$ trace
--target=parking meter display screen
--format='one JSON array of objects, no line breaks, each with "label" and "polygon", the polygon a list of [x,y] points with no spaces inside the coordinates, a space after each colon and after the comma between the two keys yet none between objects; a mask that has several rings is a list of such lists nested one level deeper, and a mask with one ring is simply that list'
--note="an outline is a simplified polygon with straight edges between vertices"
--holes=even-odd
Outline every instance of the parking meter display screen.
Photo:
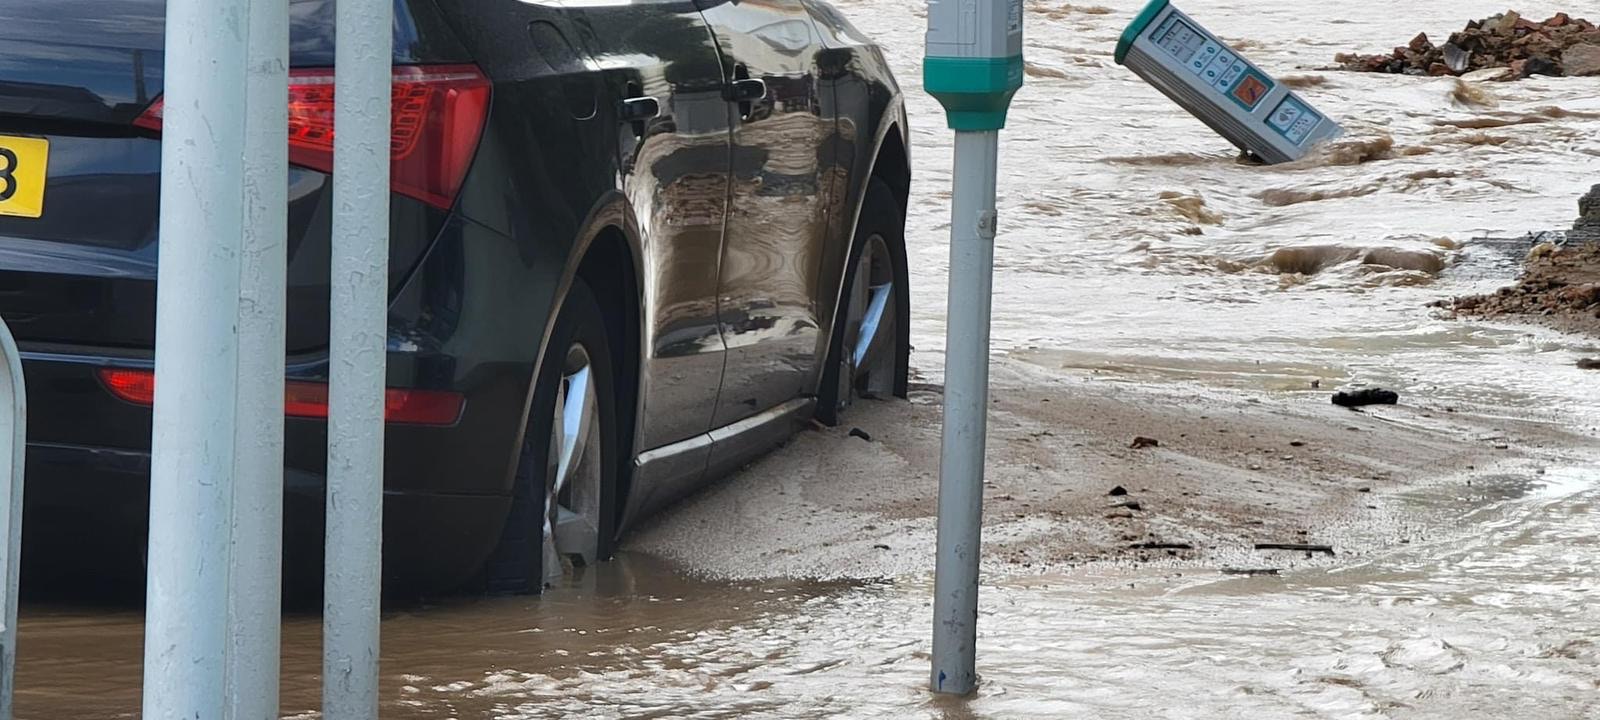
[{"label": "parking meter display screen", "polygon": [[1181,62],[1188,63],[1208,44],[1206,36],[1187,23],[1174,16],[1159,26],[1152,37],[1156,44],[1171,54]]}]

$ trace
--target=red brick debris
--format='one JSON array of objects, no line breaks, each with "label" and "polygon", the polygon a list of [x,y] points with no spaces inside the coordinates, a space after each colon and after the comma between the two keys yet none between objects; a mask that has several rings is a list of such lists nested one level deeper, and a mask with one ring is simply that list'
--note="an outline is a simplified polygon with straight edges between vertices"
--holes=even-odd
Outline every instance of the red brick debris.
[{"label": "red brick debris", "polygon": [[1504,68],[1505,72],[1494,79],[1515,80],[1535,75],[1556,76],[1600,76],[1600,31],[1594,22],[1560,13],[1542,22],[1528,20],[1513,10],[1488,18],[1470,22],[1463,31],[1453,33],[1447,42],[1436,46],[1425,32],[1389,54],[1369,55],[1347,53],[1336,55],[1335,60],[1343,70],[1415,75],[1458,76],[1485,69]]}]

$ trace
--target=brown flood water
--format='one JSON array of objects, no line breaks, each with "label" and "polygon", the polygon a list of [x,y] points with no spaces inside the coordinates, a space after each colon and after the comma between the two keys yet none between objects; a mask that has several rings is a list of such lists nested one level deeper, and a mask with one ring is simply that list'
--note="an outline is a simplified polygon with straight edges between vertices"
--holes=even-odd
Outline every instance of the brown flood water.
[{"label": "brown flood water", "polygon": [[[876,583],[700,583],[647,556],[627,556],[540,599],[467,600],[388,613],[383,624],[383,716],[387,718],[827,718],[834,717],[1151,718],[1500,718],[1538,707],[1542,718],[1600,717],[1600,616],[1592,611],[1600,583],[1600,499],[1593,466],[1549,469],[1537,483],[1506,476],[1459,497],[1415,496],[1413,503],[1463,508],[1432,539],[1343,566],[1273,577],[1227,577],[1208,570],[1131,572],[1099,571],[1084,575],[986,579],[980,628],[982,689],[970,700],[936,699],[925,692],[930,588],[922,579]],[[27,607],[23,616],[17,707],[21,719],[137,717],[141,618],[136,612]],[[295,616],[286,623],[284,716],[313,717],[318,701],[318,621]]]}]

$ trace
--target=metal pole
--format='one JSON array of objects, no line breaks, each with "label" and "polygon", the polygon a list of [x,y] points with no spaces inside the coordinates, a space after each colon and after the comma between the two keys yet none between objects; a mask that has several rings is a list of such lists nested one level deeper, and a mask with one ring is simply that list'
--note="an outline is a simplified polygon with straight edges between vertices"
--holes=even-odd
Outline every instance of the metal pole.
[{"label": "metal pole", "polygon": [[166,7],[165,71],[156,346],[156,391],[153,421],[143,718],[221,718],[224,713],[228,609],[230,523],[232,514],[238,359],[236,328],[241,270],[241,241],[244,219],[244,165],[248,0],[168,0]]},{"label": "metal pole", "polygon": [[976,687],[975,650],[989,371],[992,282],[996,228],[995,200],[998,146],[998,131],[956,132],[954,175],[961,180],[954,195],[947,325],[944,428],[938,513],[937,566],[931,688],[940,693],[968,694]]},{"label": "metal pole", "polygon": [[227,717],[231,720],[277,720],[279,707],[283,521],[285,323],[287,244],[287,64],[289,28],[287,0],[251,0],[248,37],[247,112],[244,141],[245,218],[238,311],[239,352],[238,421],[236,425],[229,618],[232,629],[227,659]]},{"label": "metal pole", "polygon": [[4,567],[0,572],[4,577],[3,625],[0,629],[0,720],[11,720],[13,715],[14,675],[15,671],[21,535],[23,515],[24,473],[26,446],[26,390],[19,352],[8,326],[0,318],[0,387],[0,419],[9,414],[8,428],[0,431],[0,472],[4,482],[0,487],[0,496],[6,504],[0,515],[0,537],[6,544],[0,554]]},{"label": "metal pole", "polygon": [[998,132],[1005,127],[1009,104],[1024,80],[1023,31],[1025,12],[1023,0],[929,0],[924,79],[925,89],[944,106],[949,127],[956,132],[946,353],[946,378],[930,689],[937,693],[966,695],[976,688],[975,652],[989,374],[989,354],[996,211]]},{"label": "metal pole", "polygon": [[388,287],[393,0],[336,0],[334,207],[331,270],[330,406],[325,573],[323,716],[331,720],[376,719],[381,579],[381,544]]}]

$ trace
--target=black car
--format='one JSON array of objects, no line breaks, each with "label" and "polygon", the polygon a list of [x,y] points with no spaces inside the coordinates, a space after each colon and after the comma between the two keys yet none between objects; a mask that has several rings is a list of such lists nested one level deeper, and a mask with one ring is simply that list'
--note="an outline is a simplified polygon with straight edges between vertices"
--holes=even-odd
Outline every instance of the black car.
[{"label": "black car", "polygon": [[[566,565],[604,559],[626,527],[776,446],[813,417],[830,423],[855,397],[905,395],[909,346],[904,217],[910,178],[903,99],[879,49],[821,0],[395,0],[385,570],[389,586],[443,589],[474,579],[504,590],[535,590]],[[148,511],[163,73],[163,0],[52,0],[0,3],[0,285],[0,312],[22,346],[30,404],[25,547],[60,549],[137,568]],[[324,495],[331,199],[333,1],[295,0],[291,7],[286,543],[290,576],[320,570]]]}]

